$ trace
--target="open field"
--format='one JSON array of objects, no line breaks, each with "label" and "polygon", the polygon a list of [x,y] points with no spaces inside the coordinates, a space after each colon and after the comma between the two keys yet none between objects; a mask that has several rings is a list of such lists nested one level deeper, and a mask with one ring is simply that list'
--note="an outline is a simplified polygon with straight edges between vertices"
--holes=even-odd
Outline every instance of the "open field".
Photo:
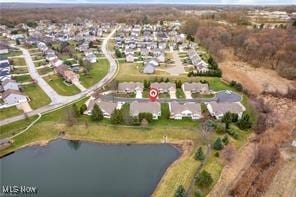
[{"label": "open field", "polygon": [[58,94],[66,96],[69,96],[74,95],[80,92],[80,91],[75,85],[71,85],[69,86],[64,83],[64,79],[61,77],[54,75],[52,76],[46,77],[44,78],[52,88],[56,90]]},{"label": "open field", "polygon": [[37,84],[34,84],[30,85],[26,85],[22,86],[23,93],[30,97],[30,101],[31,100],[29,103],[32,109],[36,109],[40,107],[44,106],[50,103],[50,99],[49,98]]},{"label": "open field", "polygon": [[81,73],[80,76],[80,80],[82,85],[87,88],[90,87],[102,79],[108,72],[109,66],[109,61],[108,63],[107,59],[101,59],[96,63],[92,64],[91,68],[88,74],[85,74]]},{"label": "open field", "polygon": [[276,91],[285,94],[290,86],[296,85],[292,80],[289,80],[279,76],[276,71],[268,69],[262,68],[256,68],[256,66],[248,64],[244,62],[240,61],[235,57],[233,55],[229,54],[227,59],[228,61],[221,62],[220,67],[223,72],[223,79],[228,81],[235,80],[243,84],[250,92],[254,94],[258,94],[264,91],[270,91],[268,92]]}]

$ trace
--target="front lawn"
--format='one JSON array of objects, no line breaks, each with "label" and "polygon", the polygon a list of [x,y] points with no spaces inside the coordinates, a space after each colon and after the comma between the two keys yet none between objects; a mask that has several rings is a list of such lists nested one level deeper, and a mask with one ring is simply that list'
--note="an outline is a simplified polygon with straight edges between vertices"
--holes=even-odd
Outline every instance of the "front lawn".
[{"label": "front lawn", "polygon": [[26,67],[17,67],[19,68],[15,68],[14,67],[13,74],[21,74],[28,73],[28,68]]},{"label": "front lawn", "polygon": [[53,71],[54,70],[48,67],[43,67],[38,69],[37,70],[40,75],[44,75]]},{"label": "front lawn", "polygon": [[19,57],[17,58],[11,58],[9,59],[11,64],[17,66],[25,66],[26,64],[24,58]]},{"label": "front lawn", "polygon": [[22,83],[27,82],[31,82],[32,80],[31,76],[29,75],[23,75],[19,76],[15,76],[13,77],[17,82]]},{"label": "front lawn", "polygon": [[93,85],[101,80],[108,72],[109,67],[109,63],[107,59],[101,59],[96,63],[92,64],[89,73],[86,74],[82,73],[80,75],[80,80],[82,85],[87,88],[91,87]]},{"label": "front lawn", "polygon": [[80,91],[75,85],[71,85],[69,86],[64,83],[64,79],[61,77],[54,75],[46,77],[44,77],[44,78],[51,87],[59,94],[65,96],[69,96],[74,95],[79,93]]}]

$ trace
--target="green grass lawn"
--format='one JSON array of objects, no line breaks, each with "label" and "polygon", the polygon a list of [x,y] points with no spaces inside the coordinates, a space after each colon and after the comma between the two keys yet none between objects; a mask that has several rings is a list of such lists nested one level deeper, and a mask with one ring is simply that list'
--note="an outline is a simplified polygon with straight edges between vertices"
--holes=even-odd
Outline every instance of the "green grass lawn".
[{"label": "green grass lawn", "polygon": [[44,68],[37,69],[38,73],[41,75],[43,75],[53,71],[54,70],[48,67],[42,67]]},{"label": "green grass lawn", "polygon": [[31,82],[32,80],[31,76],[29,75],[24,75],[20,76],[15,76],[13,77],[16,81],[20,83],[27,82]]},{"label": "green grass lawn", "polygon": [[24,58],[10,58],[10,61],[12,65],[21,66],[25,66],[26,64]]},{"label": "green grass lawn", "polygon": [[26,67],[21,67],[17,68],[14,68],[13,73],[16,74],[21,74],[28,73],[28,68]]},{"label": "green grass lawn", "polygon": [[19,110],[14,106],[11,107],[3,109],[0,109],[0,119],[3,119],[18,115],[23,113],[23,111],[21,110]]},{"label": "green grass lawn", "polygon": [[36,109],[40,107],[44,106],[50,103],[50,99],[37,84],[33,84],[29,85],[26,85],[22,86],[23,93],[30,97],[30,101],[29,103],[32,109]]},{"label": "green grass lawn", "polygon": [[80,92],[80,90],[74,85],[67,86],[64,82],[64,79],[61,77],[54,75],[52,76],[44,77],[44,78],[52,88],[56,90],[58,94],[66,96],[69,96],[74,95]]},{"label": "green grass lawn", "polygon": [[34,62],[35,67],[38,67],[42,65],[46,65],[48,63],[44,60],[42,61],[40,61]]},{"label": "green grass lawn", "polygon": [[9,57],[18,56],[22,55],[22,51],[18,50],[10,50],[8,54],[6,55]]},{"label": "green grass lawn", "polygon": [[80,76],[80,80],[82,85],[87,88],[90,87],[101,80],[108,72],[109,66],[109,61],[108,63],[107,59],[101,59],[96,63],[92,64],[90,71],[88,74],[85,74],[81,73]]}]

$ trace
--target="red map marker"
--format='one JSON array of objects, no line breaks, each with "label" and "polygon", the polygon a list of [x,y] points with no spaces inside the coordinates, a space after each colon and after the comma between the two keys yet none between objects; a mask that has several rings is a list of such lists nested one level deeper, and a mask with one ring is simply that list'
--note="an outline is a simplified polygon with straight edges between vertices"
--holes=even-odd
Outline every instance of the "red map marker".
[{"label": "red map marker", "polygon": [[149,92],[149,97],[152,102],[156,101],[156,100],[158,96],[158,90],[154,88],[151,88]]}]

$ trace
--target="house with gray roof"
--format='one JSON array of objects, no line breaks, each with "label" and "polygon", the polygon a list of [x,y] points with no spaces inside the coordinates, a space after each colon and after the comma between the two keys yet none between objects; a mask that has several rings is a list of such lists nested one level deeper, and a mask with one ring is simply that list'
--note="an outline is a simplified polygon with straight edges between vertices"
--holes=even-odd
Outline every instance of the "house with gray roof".
[{"label": "house with gray roof", "polygon": [[28,97],[19,91],[17,90],[7,89],[9,90],[5,91],[2,95],[2,98],[4,102],[5,105],[7,106],[11,106],[16,105],[21,103],[26,102],[28,101]]},{"label": "house with gray roof", "polygon": [[9,79],[5,79],[2,83],[3,90],[5,91],[9,89],[15,90],[19,90],[19,88],[18,84],[15,80]]},{"label": "house with gray roof", "polygon": [[143,83],[139,82],[122,82],[118,84],[118,92],[129,93],[138,92],[138,91],[142,92],[144,88],[144,87]]},{"label": "house with gray roof", "polygon": [[186,93],[197,93],[206,94],[210,91],[209,90],[208,84],[204,83],[198,83],[194,82],[190,83],[186,82],[183,85],[182,83],[182,88],[185,94]]},{"label": "house with gray roof", "polygon": [[170,117],[172,119],[180,120],[180,119],[188,117],[188,118],[192,118],[194,120],[199,119],[202,117],[201,106],[199,103],[196,103],[190,102],[182,104],[177,102],[178,101],[174,101],[169,103]]},{"label": "house with gray roof", "polygon": [[241,118],[243,113],[246,109],[240,102],[219,102],[214,101],[206,103],[207,108],[210,114],[217,119],[221,119],[224,115],[225,113],[229,112],[233,113],[238,114],[238,117]]},{"label": "house with gray roof", "polygon": [[150,87],[153,88],[157,89],[161,95],[161,93],[169,93],[171,98],[173,97],[175,100],[176,96],[176,87],[175,83],[167,82],[163,82],[159,83],[157,82],[153,82],[155,83],[151,83]]},{"label": "house with gray roof", "polygon": [[130,115],[134,117],[138,116],[141,113],[151,113],[153,117],[153,119],[158,119],[161,115],[161,104],[158,102],[153,102],[147,101],[149,102],[143,102],[133,101],[130,105]]},{"label": "house with gray roof", "polygon": [[155,72],[155,68],[154,65],[150,64],[151,63],[146,63],[144,66],[143,73],[148,74],[153,74]]}]

